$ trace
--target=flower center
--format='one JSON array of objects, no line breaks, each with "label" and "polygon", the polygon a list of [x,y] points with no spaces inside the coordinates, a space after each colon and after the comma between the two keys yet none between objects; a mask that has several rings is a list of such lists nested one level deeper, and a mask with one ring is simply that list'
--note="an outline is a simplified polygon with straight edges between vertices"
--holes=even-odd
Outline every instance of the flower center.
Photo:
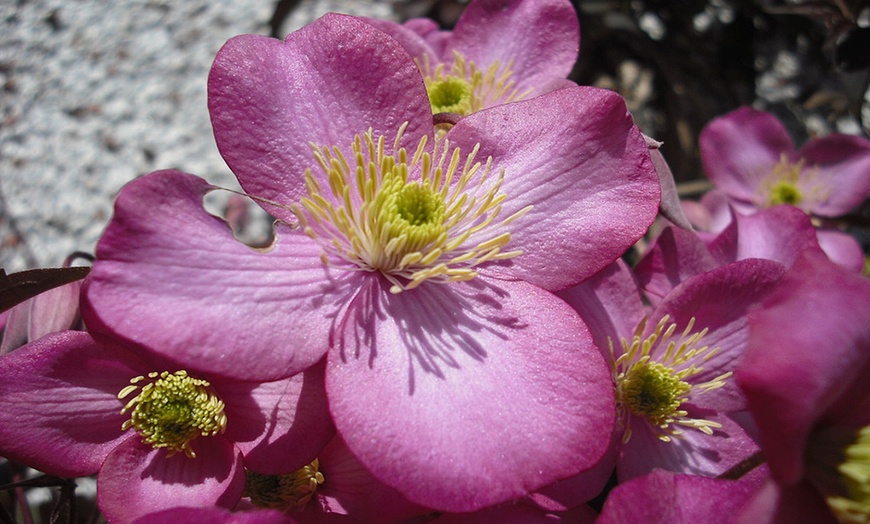
[{"label": "flower center", "polygon": [[261,508],[283,510],[303,508],[314,495],[318,487],[323,484],[325,480],[323,474],[319,470],[319,462],[316,458],[313,462],[291,473],[280,475],[263,475],[246,469],[246,483],[244,495],[250,498],[254,505]]},{"label": "flower center", "polygon": [[471,61],[466,60],[461,53],[454,51],[453,61],[448,72],[443,64],[439,64],[433,69],[427,57],[418,65],[423,75],[434,114],[445,112],[459,114],[464,116],[485,108],[527,98],[532,92],[531,88],[521,93],[516,89],[510,63],[503,67],[497,60],[484,70]]},{"label": "flower center", "polygon": [[[448,140],[436,141],[433,152],[426,151],[428,138],[423,136],[411,160],[404,148],[399,147],[404,125],[394,141],[394,155],[385,152],[383,135],[376,140],[371,131],[356,136],[351,147],[353,159],[349,162],[338,147],[313,147],[315,156],[323,172],[322,178],[306,170],[307,196],[291,207],[306,234],[320,243],[324,250],[321,260],[326,264],[351,270],[378,271],[391,282],[393,294],[412,289],[427,281],[443,283],[470,280],[477,276],[476,266],[489,261],[505,260],[521,255],[521,251],[503,251],[511,237],[508,225],[529,211],[531,206],[498,220],[507,196],[500,192],[505,173],[493,176],[490,159],[483,165],[475,160],[477,146],[463,161],[459,148],[451,148]],[[322,189],[319,179],[328,183],[328,190]]]},{"label": "flower center", "polygon": [[207,381],[190,377],[184,369],[173,373],[167,371],[151,373],[133,378],[128,385],[119,392],[118,399],[122,400],[138,389],[138,394],[128,401],[122,409],[120,414],[130,413],[130,418],[123,423],[122,430],[133,428],[142,436],[143,442],[157,448],[168,448],[170,456],[182,451],[190,458],[196,457],[189,443],[198,436],[213,436],[225,431],[227,420],[224,410],[224,404],[212,389]]},{"label": "flower center", "polygon": [[[691,319],[680,337],[673,337],[677,327],[674,323],[668,324],[669,316],[665,315],[659,322],[654,332],[645,338],[640,338],[646,326],[646,319],[640,322],[631,340],[621,339],[622,354],[616,356],[613,341],[609,339],[613,376],[619,413],[624,429],[623,442],[627,442],[631,435],[628,419],[632,415],[644,418],[652,425],[661,440],[668,442],[682,434],[680,427],[694,428],[711,435],[714,428],[722,427],[717,422],[689,417],[687,411],[680,408],[694,392],[704,392],[722,387],[733,372],[725,373],[708,382],[694,383],[693,378],[704,370],[697,365],[706,361],[718,352],[718,348],[710,350],[708,346],[698,347],[707,330],[693,333],[695,319]],[[650,351],[658,345],[665,345],[664,351],[653,360]]]},{"label": "flower center", "polygon": [[826,428],[812,435],[809,441],[807,451],[807,465],[810,479],[815,483],[825,496],[828,504],[840,522],[853,523],[866,523],[870,514],[870,425],[856,430],[839,427]]},{"label": "flower center", "polygon": [[816,180],[817,176],[815,171],[806,172],[802,179],[801,175],[805,170],[805,164],[804,160],[793,162],[782,154],[780,161],[772,167],[769,172],[761,174],[761,181],[759,185],[759,205],[763,207],[770,207],[783,204],[796,206],[808,211],[813,204],[824,199],[827,192],[822,183]]}]

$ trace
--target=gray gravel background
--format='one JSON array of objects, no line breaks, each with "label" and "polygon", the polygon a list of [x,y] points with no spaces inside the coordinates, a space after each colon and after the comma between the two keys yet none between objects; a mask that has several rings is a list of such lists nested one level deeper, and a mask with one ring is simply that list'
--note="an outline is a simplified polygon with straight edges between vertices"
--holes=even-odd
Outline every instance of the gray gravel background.
[{"label": "gray gravel background", "polygon": [[[59,266],[71,251],[91,251],[112,213],[112,199],[126,182],[155,169],[174,168],[197,174],[218,185],[237,188],[235,180],[218,153],[213,141],[206,103],[206,79],[214,56],[225,40],[242,33],[269,34],[276,11],[289,3],[275,0],[143,0],[97,1],[0,0],[0,265],[9,273],[27,268]],[[330,10],[391,19],[402,3],[383,0],[302,0],[294,4],[280,28],[284,35]]]}]

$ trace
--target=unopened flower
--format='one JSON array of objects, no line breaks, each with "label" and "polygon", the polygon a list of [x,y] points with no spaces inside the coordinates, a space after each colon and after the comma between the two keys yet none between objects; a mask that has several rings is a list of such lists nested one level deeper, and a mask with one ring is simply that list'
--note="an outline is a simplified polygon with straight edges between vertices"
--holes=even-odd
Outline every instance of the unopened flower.
[{"label": "unopened flower", "polygon": [[452,31],[438,31],[434,22],[427,19],[414,19],[403,24],[380,20],[367,20],[373,25],[398,40],[419,66],[424,78],[433,113],[455,113],[463,116],[496,105],[529,98],[575,84],[566,79],[576,60],[579,48],[579,32],[577,16],[571,2],[564,0],[475,0],[467,6]]},{"label": "unopened flower", "polygon": [[98,502],[107,519],[128,522],[149,512],[180,505],[233,507],[241,495],[244,483],[243,456],[248,467],[271,473],[286,472],[317,453],[332,432],[322,389],[322,368],[276,382],[262,383],[240,382],[197,371],[181,369],[175,363],[132,350],[112,340],[82,332],[52,333],[0,359],[0,413],[5,422],[0,429],[0,454],[53,475],[75,477],[98,473]]},{"label": "unopened flower", "polygon": [[86,293],[88,323],[183,362],[195,361],[215,373],[250,380],[276,379],[306,368],[326,355],[329,407],[342,439],[372,474],[416,503],[442,510],[469,511],[509,499],[594,466],[605,450],[614,414],[608,372],[575,312],[549,291],[577,284],[618,257],[642,235],[657,212],[658,185],[645,143],[618,95],[599,89],[577,87],[475,113],[461,120],[436,143],[431,109],[420,73],[395,40],[354,17],[329,15],[280,41],[250,34],[230,40],[220,52],[210,75],[209,103],[218,146],[244,189],[281,220],[272,247],[255,251],[235,241],[223,223],[202,211],[202,195],[213,188],[200,179],[177,172],[156,173],[131,182],[119,196],[114,217],[100,243]]}]

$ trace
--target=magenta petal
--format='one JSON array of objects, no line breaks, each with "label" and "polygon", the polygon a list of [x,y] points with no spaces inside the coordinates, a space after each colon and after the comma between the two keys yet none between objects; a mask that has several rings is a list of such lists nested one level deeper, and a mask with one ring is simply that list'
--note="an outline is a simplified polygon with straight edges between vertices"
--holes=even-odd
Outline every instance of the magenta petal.
[{"label": "magenta petal", "polygon": [[654,305],[682,282],[693,276],[716,267],[720,264],[696,233],[670,226],[662,231],[637,265],[635,271],[640,285]]},{"label": "magenta petal", "polygon": [[328,298],[339,285],[319,259],[322,249],[299,231],[281,228],[274,245],[265,250],[255,250],[236,240],[226,223],[202,210],[202,197],[212,187],[198,177],[174,171],[153,173],[129,183],[117,198],[115,214],[97,247],[97,259],[86,281],[83,313],[88,328],[104,330],[134,341],[186,367],[243,380],[272,380],[295,374],[319,360],[327,350],[328,312],[334,302]]},{"label": "magenta petal", "polygon": [[[484,70],[497,61],[503,66],[510,64],[513,71],[517,89],[521,93],[530,88],[536,88],[554,79],[567,77],[576,61],[579,49],[579,28],[576,11],[569,0],[477,0],[468,5],[456,25],[445,53],[456,50]],[[452,61],[452,57],[444,56],[445,61]]]},{"label": "magenta petal", "polygon": [[419,504],[448,511],[470,511],[513,498],[594,466],[607,450],[615,414],[610,371],[575,312],[557,297],[523,282],[498,282],[480,277],[471,283],[425,286],[397,295],[389,295],[386,283],[372,279],[348,312],[341,346],[329,351],[327,369],[327,390],[335,425],[353,453],[380,479]]},{"label": "magenta petal", "polygon": [[146,514],[179,506],[206,507],[216,505],[228,509],[233,507],[241,497],[245,480],[241,453],[224,437],[208,437],[196,439],[191,443],[197,458],[189,458],[183,452],[167,457],[167,452],[141,443],[138,435],[133,435],[123,442],[109,454],[98,475],[98,505],[109,522],[130,522]]},{"label": "magenta petal", "polygon": [[404,24],[400,24],[392,21],[369,18],[363,18],[366,22],[398,41],[406,52],[421,65],[428,63],[433,68],[441,62],[440,49],[434,49],[426,39],[427,35],[437,35],[437,25],[430,19],[419,19],[411,20]]},{"label": "magenta petal", "polygon": [[859,273],[863,270],[865,262],[863,249],[853,236],[835,229],[822,229],[816,230],[818,243],[830,260],[842,266]]},{"label": "magenta petal", "polygon": [[[746,259],[698,275],[684,282],[662,301],[651,315],[651,319],[656,321],[666,314],[678,325],[678,331],[684,329],[691,319],[695,319],[694,331],[709,329],[701,343],[721,350],[700,366],[703,370],[693,380],[698,383],[713,379],[723,373],[735,370],[746,348],[748,337],[748,314],[762,303],[772,291],[784,273],[784,267],[777,262],[760,259]],[[737,411],[745,409],[744,399],[732,379],[723,387],[700,394],[698,402],[705,407],[722,411]],[[660,344],[651,351],[654,356],[664,349]],[[654,326],[652,322],[647,325],[647,331],[651,332]]]},{"label": "magenta petal", "polygon": [[832,217],[839,216],[847,213],[867,199],[870,194],[870,141],[861,137],[835,134],[813,140],[806,144],[797,154],[806,161],[807,167],[802,175],[812,183],[824,183],[825,197],[811,209],[814,214]]},{"label": "magenta petal", "polygon": [[610,91],[588,87],[576,87],[561,90],[533,99],[495,107],[465,117],[447,133],[447,139],[469,152],[476,142],[481,144],[477,159],[482,161],[491,155],[493,173],[506,172],[502,190],[507,195],[501,216],[507,217],[531,204],[535,208],[506,228],[512,235],[507,248],[523,250],[524,254],[512,260],[510,266],[488,267],[492,274],[520,279],[550,290],[564,289],[591,276],[619,257],[645,233],[658,211],[660,190],[658,180],[644,137],[633,123],[622,98]]},{"label": "magenta petal", "polygon": [[834,517],[821,494],[809,482],[803,482],[796,485],[787,487],[781,486],[770,480],[763,486],[740,511],[737,518],[732,521],[737,524],[836,524],[840,521]]},{"label": "magenta petal", "polygon": [[786,130],[777,118],[770,114],[747,107],[744,107],[716,119],[709,123],[702,131],[699,138],[699,146],[704,168],[707,175],[716,186],[733,198],[747,202],[752,202],[756,194],[756,189],[763,175],[767,174],[772,166],[779,162],[782,154],[793,155],[794,145]]},{"label": "magenta petal", "polygon": [[[866,377],[870,375],[870,327],[866,315],[870,308],[870,281],[829,261],[818,253],[809,252],[795,264],[763,307],[751,315],[749,343],[737,376],[760,432],[760,440],[773,475],[779,482],[790,484],[798,481],[803,474],[803,459],[808,436],[819,418],[846,393],[862,391],[863,397],[852,395],[843,398],[856,410],[862,400],[867,403]],[[858,425],[870,423],[866,412],[855,414],[864,418]]]},{"label": "magenta petal", "polygon": [[217,507],[178,507],[147,514],[137,519],[132,524],[294,524],[294,520],[290,519],[287,515],[275,510],[260,510],[244,512],[231,512],[225,509]]},{"label": "magenta petal", "polygon": [[611,492],[597,521],[598,524],[666,523],[671,524],[731,524],[735,512],[746,505],[754,492],[753,486],[740,481],[720,480],[690,475],[677,475],[664,471],[658,471],[619,485]]},{"label": "magenta petal", "polygon": [[141,364],[130,351],[106,339],[94,340],[88,333],[68,331],[48,335],[3,357],[0,361],[0,421],[0,455],[28,465],[53,475],[72,477],[94,474],[108,453],[125,438],[120,428],[126,418],[119,413],[123,405],[116,396],[132,379],[144,372]]},{"label": "magenta petal", "polygon": [[276,475],[292,472],[311,462],[329,441],[335,432],[328,410],[324,385],[324,362],[320,362],[301,373],[287,379],[259,384],[245,383],[214,383],[226,405],[228,424],[226,435],[244,454],[246,467],[261,474]]},{"label": "magenta petal", "polygon": [[[309,144],[349,149],[353,136],[373,129],[375,136],[386,135],[390,146],[400,125],[410,121],[405,137],[412,151],[421,136],[432,132],[431,111],[423,80],[413,61],[395,40],[360,19],[338,14],[327,15],[289,35],[285,42],[257,35],[242,35],[228,41],[217,55],[208,82],[209,108],[219,151],[248,193],[286,204],[295,203],[305,191],[303,175],[305,169],[317,166]],[[273,206],[267,206],[278,218],[290,219],[289,212]]]}]

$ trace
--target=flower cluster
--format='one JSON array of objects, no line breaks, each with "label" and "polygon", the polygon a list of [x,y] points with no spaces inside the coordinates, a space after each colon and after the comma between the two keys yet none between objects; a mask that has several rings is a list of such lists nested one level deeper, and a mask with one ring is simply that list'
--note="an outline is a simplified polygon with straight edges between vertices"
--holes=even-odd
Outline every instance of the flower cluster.
[{"label": "flower cluster", "polygon": [[[420,18],[401,24],[331,13],[280,40],[256,35],[235,36],[217,53],[208,81],[208,102],[217,146],[247,195],[275,218],[273,243],[265,247],[248,247],[202,205],[205,194],[221,189],[192,174],[169,170],[148,174],[124,186],[86,278],[18,304],[5,318],[0,360],[0,456],[57,477],[97,477],[97,504],[109,522],[607,522],[868,522],[870,512],[870,283],[861,274],[863,251],[834,221],[870,194],[870,141],[845,135],[818,139],[797,152],[775,117],[746,108],[711,122],[699,140],[706,171],[720,190],[680,208],[658,143],[642,134],[619,94],[567,81],[580,43],[576,15],[568,0],[474,0],[451,32]],[[642,244],[660,214],[659,234]]]}]

